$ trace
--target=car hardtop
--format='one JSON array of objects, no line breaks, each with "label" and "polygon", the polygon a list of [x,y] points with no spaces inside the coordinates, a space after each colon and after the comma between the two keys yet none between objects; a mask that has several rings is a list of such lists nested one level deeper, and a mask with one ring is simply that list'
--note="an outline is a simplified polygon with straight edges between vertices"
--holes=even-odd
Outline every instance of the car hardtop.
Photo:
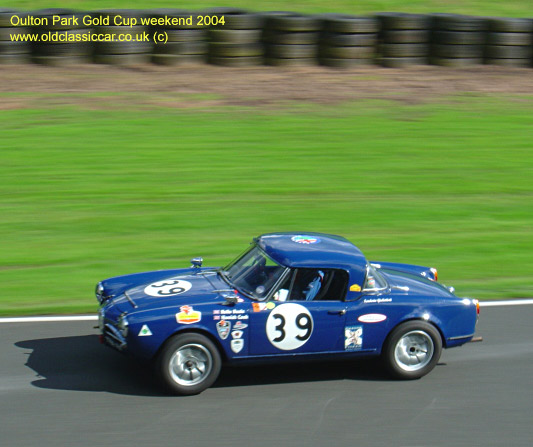
[{"label": "car hardtop", "polygon": [[310,232],[303,233],[284,232],[263,234],[253,240],[267,255],[280,264],[292,268],[318,268],[339,269],[352,271],[364,276],[367,265],[367,261],[362,252],[352,243],[343,237],[329,234]]}]

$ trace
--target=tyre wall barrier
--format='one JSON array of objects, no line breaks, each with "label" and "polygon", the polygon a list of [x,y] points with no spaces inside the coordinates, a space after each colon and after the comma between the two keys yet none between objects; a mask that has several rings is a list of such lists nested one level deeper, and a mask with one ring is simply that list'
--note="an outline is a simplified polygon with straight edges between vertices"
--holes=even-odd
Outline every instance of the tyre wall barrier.
[{"label": "tyre wall barrier", "polygon": [[[480,17],[439,13],[434,14],[380,13],[367,17],[332,13],[328,14],[310,15],[282,11],[254,12],[232,8],[214,8],[198,12],[170,9],[138,10],[107,10],[83,12],[66,9],[45,9],[37,11],[18,11],[0,8],[0,64],[36,63],[48,65],[63,65],[85,63],[124,65],[151,63],[163,65],[181,65],[191,63],[206,63],[234,67],[261,65],[287,66],[318,65],[341,68],[373,64],[394,68],[430,64],[452,67],[463,67],[483,64],[520,67],[533,67],[533,19],[517,18]],[[120,36],[120,40],[92,41],[89,37],[96,34]]]}]

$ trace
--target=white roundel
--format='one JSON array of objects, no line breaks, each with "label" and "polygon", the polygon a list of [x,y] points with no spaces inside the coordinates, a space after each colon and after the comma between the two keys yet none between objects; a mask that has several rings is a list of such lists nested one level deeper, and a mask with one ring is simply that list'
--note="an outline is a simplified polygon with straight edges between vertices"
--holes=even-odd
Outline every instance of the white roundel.
[{"label": "white roundel", "polygon": [[185,292],[191,289],[192,285],[190,282],[182,280],[174,279],[170,279],[153,283],[148,286],[144,288],[144,293],[151,296],[158,297],[172,296],[180,294]]},{"label": "white roundel", "polygon": [[313,320],[311,315],[307,308],[299,304],[293,303],[286,303],[275,307],[270,313],[267,319],[266,326],[266,333],[269,340],[276,348],[287,351],[296,349],[304,345],[311,336],[313,329]]}]

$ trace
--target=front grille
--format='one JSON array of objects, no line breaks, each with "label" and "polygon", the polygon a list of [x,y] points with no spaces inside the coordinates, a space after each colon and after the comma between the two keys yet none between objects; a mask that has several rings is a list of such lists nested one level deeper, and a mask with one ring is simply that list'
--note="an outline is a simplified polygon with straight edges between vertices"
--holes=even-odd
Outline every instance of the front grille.
[{"label": "front grille", "polygon": [[102,331],[105,343],[114,348],[120,351],[122,351],[126,348],[127,344],[125,339],[117,328],[115,328],[112,324],[107,323],[104,326]]}]

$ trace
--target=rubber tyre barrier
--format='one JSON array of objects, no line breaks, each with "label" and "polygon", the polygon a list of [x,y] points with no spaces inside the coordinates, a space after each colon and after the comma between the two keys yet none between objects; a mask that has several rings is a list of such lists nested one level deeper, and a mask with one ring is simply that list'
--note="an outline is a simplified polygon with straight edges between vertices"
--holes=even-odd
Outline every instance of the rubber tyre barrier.
[{"label": "rubber tyre barrier", "polygon": [[31,56],[31,62],[36,64],[59,67],[75,65],[87,64],[91,64],[91,58],[87,56]]},{"label": "rubber tyre barrier", "polygon": [[240,30],[251,30],[258,29],[262,28],[264,19],[261,15],[253,13],[235,13],[231,14],[223,14],[225,23],[224,25],[217,25],[214,29],[225,29]]},{"label": "rubber tyre barrier", "polygon": [[294,67],[307,66],[314,66],[318,63],[316,58],[290,58],[270,57],[264,59],[266,65],[275,66]]},{"label": "rubber tyre barrier", "polygon": [[17,34],[20,35],[24,35],[30,33],[30,29],[25,27],[6,27],[4,28],[0,28],[0,41],[11,41],[11,35]]},{"label": "rubber tyre barrier", "polygon": [[526,33],[533,33],[533,19],[515,18],[488,18],[487,21],[489,31],[494,32]]},{"label": "rubber tyre barrier", "polygon": [[25,42],[0,41],[0,55],[15,54],[27,54],[31,52],[31,48],[29,44]]},{"label": "rubber tyre barrier", "polygon": [[281,31],[293,31],[297,32],[314,31],[321,31],[321,25],[319,20],[313,17],[294,13],[289,15],[270,16],[265,23],[265,28]]},{"label": "rubber tyre barrier", "polygon": [[377,33],[379,30],[379,22],[376,18],[370,17],[360,17],[348,15],[333,15],[322,19],[322,29],[326,32],[336,33],[365,34]]},{"label": "rubber tyre barrier", "polygon": [[154,54],[151,58],[151,62],[158,65],[171,66],[175,66],[193,64],[206,63],[206,55],[191,55],[169,54]]},{"label": "rubber tyre barrier", "polygon": [[480,32],[458,31],[434,31],[432,39],[434,43],[438,44],[442,44],[449,45],[447,44],[458,45],[483,45],[486,39],[484,33]]},{"label": "rubber tyre barrier", "polygon": [[479,17],[454,14],[434,14],[432,17],[433,24],[432,28],[435,30],[462,31],[485,31],[487,27],[487,20]]},{"label": "rubber tyre barrier", "polygon": [[437,57],[448,58],[477,58],[483,56],[483,45],[434,45],[432,48],[432,55]]},{"label": "rubber tyre barrier", "polygon": [[150,63],[151,55],[147,53],[143,53],[141,54],[96,54],[93,59],[95,63],[100,64],[112,65],[123,66],[140,65]]},{"label": "rubber tyre barrier", "polygon": [[356,59],[334,58],[319,58],[319,63],[324,66],[338,68],[351,68],[361,66],[365,66],[373,64],[374,60],[370,58],[366,59],[360,58],[362,59]]},{"label": "rubber tyre barrier", "polygon": [[235,44],[219,43],[211,42],[209,45],[209,55],[216,57],[255,57],[262,56],[264,52],[263,46],[257,43],[255,44]]},{"label": "rubber tyre barrier", "polygon": [[498,45],[531,46],[533,43],[533,33],[522,33],[500,32],[496,32],[492,33],[489,33],[487,37],[487,45]]},{"label": "rubber tyre barrier", "polygon": [[208,42],[170,42],[166,44],[157,44],[153,46],[152,53],[155,54],[162,54],[185,55],[203,55],[207,54],[209,46]]},{"label": "rubber tyre barrier", "polygon": [[381,21],[381,30],[425,30],[430,29],[430,23],[431,25],[430,17],[426,15],[392,12],[390,13],[379,13],[375,16]]},{"label": "rubber tyre barrier", "polygon": [[485,60],[485,63],[489,65],[493,65],[511,67],[522,67],[524,68],[529,67],[533,67],[533,62],[529,59],[493,59],[489,58]]},{"label": "rubber tyre barrier", "polygon": [[237,44],[246,44],[257,43],[261,41],[262,31],[261,29],[238,30],[230,29],[220,29],[216,28],[210,30],[208,35],[211,41],[215,42]]},{"label": "rubber tyre barrier", "polygon": [[396,43],[400,44],[413,43],[426,43],[430,41],[430,30],[385,30],[382,34],[382,41],[385,43],[389,43],[393,44]]},{"label": "rubber tyre barrier", "polygon": [[153,44],[149,42],[97,42],[95,46],[95,54],[99,54],[104,55],[108,54],[117,55],[132,55],[137,54],[148,53],[152,52]]},{"label": "rubber tyre barrier", "polygon": [[42,44],[35,48],[34,55],[41,56],[59,56],[63,57],[68,56],[90,56],[92,53],[92,46],[87,43],[63,43],[59,44]]},{"label": "rubber tyre barrier", "polygon": [[533,48],[528,46],[505,46],[487,45],[485,48],[485,54],[487,58],[492,59],[531,59],[533,55]]},{"label": "rubber tyre barrier", "polygon": [[376,59],[378,64],[384,67],[391,68],[402,68],[411,66],[422,65],[428,65],[428,58],[424,57],[381,57]]},{"label": "rubber tyre barrier", "polygon": [[320,37],[320,33],[316,32],[275,32],[271,31],[265,33],[263,40],[268,43],[271,44],[298,45],[307,45],[318,44]]},{"label": "rubber tyre barrier", "polygon": [[279,58],[314,58],[317,56],[318,50],[317,46],[313,45],[270,45],[266,50],[268,57]]},{"label": "rubber tyre barrier", "polygon": [[377,43],[377,34],[337,34],[327,33],[322,36],[319,42],[326,45],[337,46],[367,46],[374,47]]},{"label": "rubber tyre barrier", "polygon": [[334,47],[333,46],[329,47],[323,47],[319,48],[319,54],[320,58],[347,59],[367,59],[371,58],[375,56],[375,52],[373,47],[348,47],[338,46]]},{"label": "rubber tyre barrier", "polygon": [[18,17],[22,18],[26,16],[27,16],[27,12],[24,12],[10,9],[6,8],[0,8],[0,28],[7,27],[12,27],[11,21],[11,17],[14,15],[20,16]]},{"label": "rubber tyre barrier", "polygon": [[168,42],[190,42],[203,41],[207,39],[207,34],[205,30],[201,29],[159,29],[159,32],[167,32]]},{"label": "rubber tyre barrier", "polygon": [[461,68],[484,64],[483,63],[484,61],[482,57],[476,58],[451,58],[435,57],[430,58],[430,63],[434,65],[449,67],[454,68]]},{"label": "rubber tyre barrier", "polygon": [[429,44],[382,44],[379,48],[380,54],[385,57],[424,57],[428,56],[430,52],[430,48]]},{"label": "rubber tyre barrier", "polygon": [[25,64],[30,63],[31,59],[29,53],[24,53],[26,54],[0,54],[0,65]]},{"label": "rubber tyre barrier", "polygon": [[244,56],[242,57],[209,57],[208,61],[210,64],[229,67],[239,67],[254,66],[258,66],[263,64],[263,57],[259,56]]}]

